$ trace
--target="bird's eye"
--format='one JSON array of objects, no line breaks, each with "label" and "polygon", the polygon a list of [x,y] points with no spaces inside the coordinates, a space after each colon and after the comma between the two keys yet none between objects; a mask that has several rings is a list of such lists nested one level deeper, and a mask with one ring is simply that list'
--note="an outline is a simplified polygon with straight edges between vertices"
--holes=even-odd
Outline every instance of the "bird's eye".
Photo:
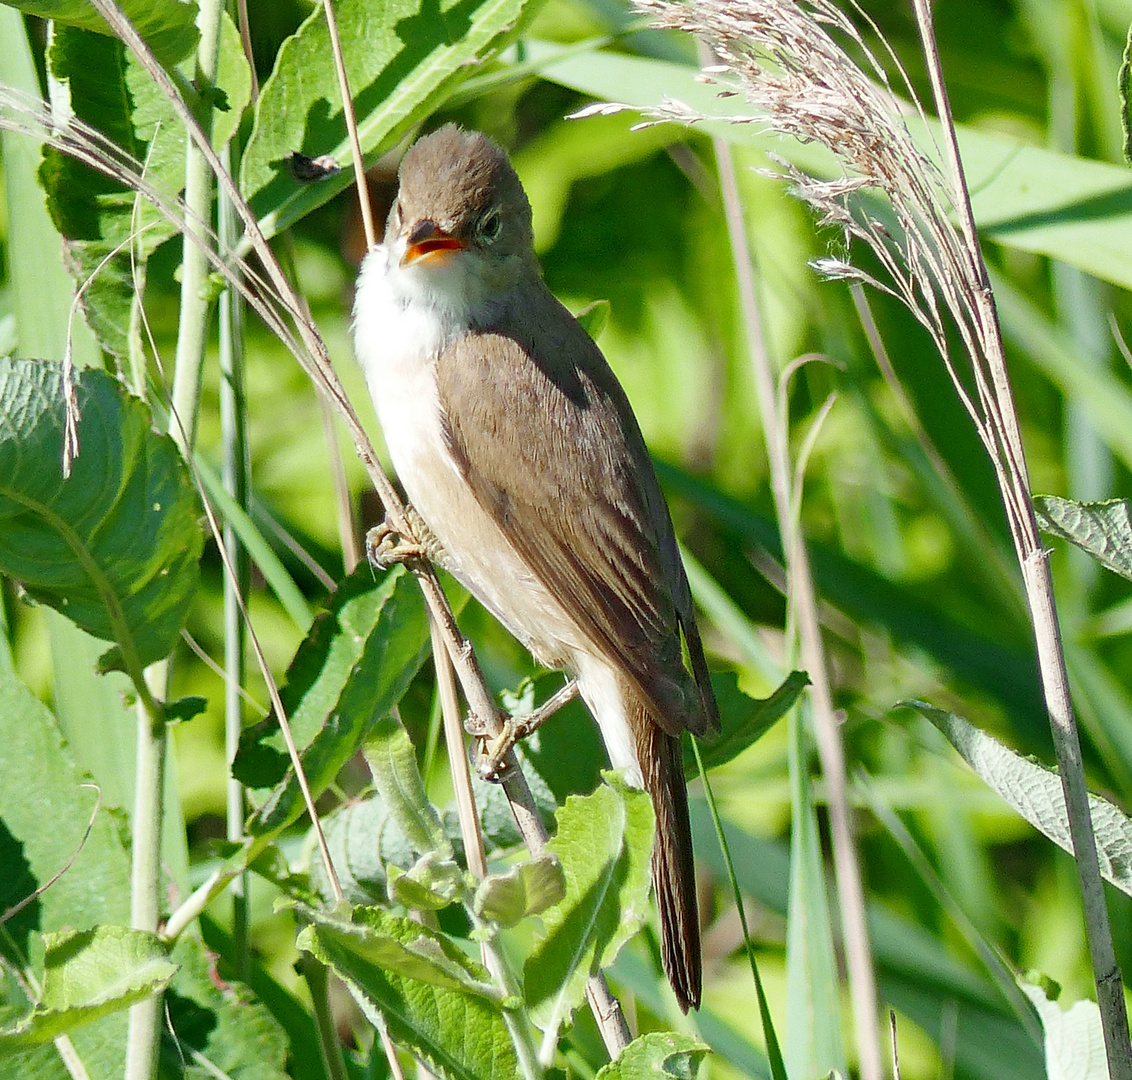
[{"label": "bird's eye", "polygon": [[481,240],[489,244],[495,242],[500,236],[502,229],[502,217],[499,208],[492,208],[480,220],[477,231]]}]

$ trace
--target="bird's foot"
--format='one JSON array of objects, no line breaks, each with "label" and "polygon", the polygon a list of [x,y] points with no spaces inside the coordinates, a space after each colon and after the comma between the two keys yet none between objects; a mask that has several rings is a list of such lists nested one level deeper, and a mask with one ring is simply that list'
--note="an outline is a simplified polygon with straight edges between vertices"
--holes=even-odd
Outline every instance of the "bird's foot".
[{"label": "bird's foot", "polygon": [[420,516],[411,506],[405,506],[405,515],[417,540],[406,540],[388,516],[378,525],[368,531],[365,543],[367,559],[376,569],[385,570],[396,564],[406,564],[410,569],[435,559],[439,550],[439,544]]},{"label": "bird's foot", "polygon": [[578,686],[572,678],[562,688],[531,713],[516,715],[505,714],[500,717],[501,727],[493,735],[477,717],[469,716],[465,726],[474,739],[472,750],[472,765],[479,777],[488,782],[500,782],[506,778],[512,765],[505,760],[516,743],[530,736],[552,715],[578,695]]}]

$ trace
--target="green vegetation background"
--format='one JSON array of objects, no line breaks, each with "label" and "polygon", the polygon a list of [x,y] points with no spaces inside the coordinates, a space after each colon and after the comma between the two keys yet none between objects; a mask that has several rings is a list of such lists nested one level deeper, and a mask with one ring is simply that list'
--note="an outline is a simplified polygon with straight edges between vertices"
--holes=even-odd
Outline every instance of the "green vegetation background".
[{"label": "green vegetation background", "polygon": [[[1073,867],[962,766],[923,722],[890,710],[902,699],[920,698],[954,710],[1025,753],[1052,760],[1024,612],[995,563],[1010,546],[991,471],[924,332],[893,301],[870,298],[886,347],[924,431],[947,464],[983,533],[961,529],[924,464],[908,415],[874,363],[844,285],[822,282],[808,265],[834,238],[816,233],[809,212],[757,169],[768,159],[736,146],[737,165],[771,352],[779,369],[803,353],[823,354],[793,377],[789,400],[796,448],[829,393],[837,395],[807,463],[802,515],[826,609],[827,640],[849,758],[910,829],[952,897],[1019,970],[1038,970],[1063,984],[1066,1001],[1093,996]],[[532,75],[436,115],[486,131],[509,147],[534,207],[537,244],[548,283],[573,310],[606,298],[612,311],[600,342],[627,391],[665,480],[679,535],[724,598],[704,619],[705,639],[718,667],[735,667],[745,690],[762,697],[774,689],[771,662],[790,665],[781,648],[785,604],[774,579],[777,559],[767,474],[710,143],[704,135],[667,126],[632,132],[633,115],[565,120],[590,98]],[[959,123],[1113,164],[1121,161],[1117,74],[1132,7],[1122,0],[944,0],[936,10],[943,64]],[[1132,371],[1113,340],[1132,314],[1127,291],[1040,255],[988,242],[987,256],[1010,301],[1006,329],[1035,491],[1087,500],[1132,494],[1128,459],[1083,399],[1081,371],[1104,379],[1117,417],[1132,389]],[[280,346],[252,323],[247,361],[256,518],[277,521],[336,579],[342,574],[323,425],[309,382]],[[1059,546],[1054,557],[1064,629],[1070,641],[1092,786],[1127,807],[1131,798],[1132,596],[1127,583]],[[790,825],[787,737],[782,724],[713,778],[726,820],[738,830],[760,961],[778,1023],[790,1026],[784,1003],[785,847]],[[176,729],[176,778],[193,881],[213,856],[210,840],[223,836],[225,781],[221,680],[185,649],[174,660],[174,696],[201,694],[208,711]],[[359,223],[345,194],[306,217],[294,229],[296,267],[303,289],[359,412],[372,416],[351,357],[348,319]],[[901,918],[979,984],[987,978],[940,902],[870,813],[858,817],[868,896],[878,907]],[[759,1043],[747,970],[710,837],[698,841],[711,876],[705,1002],[745,1037]],[[921,1014],[907,1004],[899,1019],[902,1076],[972,1075],[955,1046],[963,1002],[931,989]],[[60,708],[60,673],[51,669],[44,611],[21,603],[7,582],[3,589],[18,673],[37,693]],[[616,0],[549,0],[528,34],[566,43],[620,32],[630,18]],[[572,715],[546,731],[542,751],[563,766],[553,785],[559,794],[592,786],[600,761],[598,743],[582,719]],[[264,965],[296,989],[291,916],[272,913],[273,892],[256,882],[252,892],[254,940]],[[147,309],[162,356],[171,357],[176,328],[178,244],[167,244],[150,261]],[[492,686],[513,688],[531,668],[519,649],[470,604],[461,621],[476,640]],[[305,631],[257,581],[251,612],[274,669],[282,673]],[[222,654],[219,559],[210,544],[188,630],[210,656]],[[902,3],[865,4],[922,92],[922,66],[910,13]],[[300,3],[251,4],[258,52],[266,59],[309,10]],[[691,62],[690,44],[650,32],[617,38],[616,48]],[[427,733],[433,691],[427,668],[409,690],[401,714],[416,737]],[[215,363],[208,363],[199,448],[215,461],[219,437]],[[1113,891],[1109,897],[1121,963],[1132,970],[1132,901]],[[368,526],[377,518],[362,471],[344,442],[347,477]],[[317,579],[279,544],[279,551],[312,605],[325,594]],[[12,336],[10,289],[0,284],[0,352]],[[443,804],[447,780],[441,759],[428,779]],[[391,165],[374,185],[380,201],[393,193]],[[1032,1052],[999,1076],[1031,1076]],[[365,782],[355,768],[340,779],[343,797]],[[882,995],[907,974],[882,966]],[[248,691],[260,703],[266,695],[254,676]],[[107,799],[128,806],[128,784]],[[751,662],[751,649],[764,650],[766,667]]]}]

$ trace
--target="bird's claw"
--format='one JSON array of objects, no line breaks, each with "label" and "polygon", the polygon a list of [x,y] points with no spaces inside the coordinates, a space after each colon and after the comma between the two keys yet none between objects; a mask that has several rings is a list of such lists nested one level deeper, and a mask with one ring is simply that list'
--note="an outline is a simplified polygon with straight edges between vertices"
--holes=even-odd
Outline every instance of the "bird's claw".
[{"label": "bird's claw", "polygon": [[385,570],[396,564],[421,564],[428,559],[428,550],[422,544],[405,540],[387,517],[382,523],[367,531],[365,543],[367,559],[376,569]]}]

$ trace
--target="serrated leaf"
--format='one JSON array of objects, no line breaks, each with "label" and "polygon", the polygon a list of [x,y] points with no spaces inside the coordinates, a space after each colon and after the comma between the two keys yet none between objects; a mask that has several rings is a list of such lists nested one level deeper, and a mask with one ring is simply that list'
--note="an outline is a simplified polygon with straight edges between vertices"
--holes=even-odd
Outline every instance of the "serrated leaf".
[{"label": "serrated leaf", "polygon": [[[976,773],[1026,820],[1067,853],[1073,852],[1061,781],[1058,773],[1016,753],[960,717],[919,701],[901,703],[917,711],[939,729]],[[1107,800],[1090,794],[1089,804],[1102,876],[1118,888],[1132,896],[1132,819]]]},{"label": "serrated leaf", "polygon": [[1041,528],[1048,533],[1069,541],[1082,549],[1107,568],[1132,580],[1132,501],[1117,499],[1092,503],[1081,503],[1053,496],[1037,496],[1034,500]]},{"label": "serrated leaf", "polygon": [[[429,638],[425,608],[415,581],[399,566],[375,582],[371,569],[363,564],[332,593],[294,657],[281,692],[312,792],[317,797],[360,746],[375,721],[388,713],[400,698],[426,656]],[[233,772],[249,786],[264,787],[282,777],[248,825],[252,836],[269,837],[297,819],[304,809],[301,791],[287,763],[275,720],[271,718],[245,732]]]},{"label": "serrated leaf", "polygon": [[408,908],[426,911],[436,911],[448,906],[466,894],[468,889],[463,870],[451,859],[429,851],[420,857],[414,865],[407,870],[402,870],[398,867],[389,867],[389,895],[392,900]]},{"label": "serrated leaf", "polygon": [[[705,769],[712,769],[732,760],[763,736],[793,705],[810,681],[806,672],[794,671],[767,699],[753,699],[739,689],[736,676],[731,672],[712,675],[712,684],[719,707],[722,731],[714,739],[700,741],[700,754]],[[685,744],[683,756],[684,771],[689,778],[698,776],[698,767],[690,748]]]},{"label": "serrated leaf", "polygon": [[391,815],[418,854],[438,853],[442,858],[451,859],[453,852],[438,815],[428,799],[417,765],[414,747],[403,725],[390,715],[376,721],[365,741],[363,751],[376,787]]},{"label": "serrated leaf", "polygon": [[119,1011],[164,989],[178,968],[169,958],[167,949],[154,934],[112,926],[99,926],[89,930],[58,932],[45,935],[45,980],[42,1000],[32,1013],[11,1027],[0,1029],[0,1052],[41,1044],[103,1016]]},{"label": "serrated leaf", "polygon": [[546,932],[524,965],[524,995],[534,1019],[544,1031],[556,1030],[582,1001],[588,977],[612,962],[623,945],[638,931],[647,917],[651,850],[653,841],[654,815],[648,794],[629,788],[614,774],[606,774],[607,783],[588,796],[571,796],[557,814],[558,829],[546,849],[560,860],[567,888],[564,899],[543,913]]},{"label": "serrated leaf", "polygon": [[565,876],[557,857],[545,853],[539,857],[519,864],[504,872],[488,875],[480,884],[473,899],[473,909],[477,915],[502,927],[512,927],[528,915],[539,914],[565,897]]},{"label": "serrated leaf", "polygon": [[[164,66],[172,66],[188,55],[196,46],[200,36],[195,24],[197,16],[197,3],[178,0],[120,0],[119,6]],[[88,0],[4,0],[22,12],[53,20],[60,27],[73,27],[112,37],[109,26]]]},{"label": "serrated leaf", "polygon": [[[55,226],[62,235],[69,269],[79,288],[82,308],[103,349],[124,358],[141,347],[134,310],[145,284],[145,264],[150,254],[174,233],[174,225],[133,191],[57,149],[47,148],[39,174]],[[142,66],[119,40],[83,28],[57,27],[47,55],[53,77],[68,89],[73,115],[101,132],[142,166],[147,183],[173,197],[184,187],[187,138],[183,126],[169,102]],[[214,145],[223,145],[235,131],[250,96],[250,74],[235,26],[226,15],[221,18],[219,63],[215,93],[227,102],[227,112],[213,112],[212,135]]]},{"label": "serrated leaf", "polygon": [[300,947],[313,951],[305,942],[313,932],[324,943],[334,941],[360,959],[377,965],[386,971],[438,987],[472,993],[499,1003],[503,998],[483,967],[471,959],[445,936],[409,919],[395,916],[375,907],[349,909],[348,916],[337,912],[331,913],[299,905],[296,912],[311,923],[300,935]]},{"label": "serrated leaf", "polygon": [[[18,782],[0,784],[0,911],[26,900],[65,866],[67,872],[5,923],[0,938],[0,952],[17,970],[28,964],[36,930],[87,929],[99,923],[126,923],[130,912],[130,868],[120,821],[104,808],[97,810],[99,796],[79,770],[48,709],[6,668],[0,664],[0,763],[6,776],[19,778]],[[121,1075],[124,1068],[125,1014],[111,1014],[75,1031],[72,1040],[92,1075]],[[52,1046],[1,1056],[0,1076],[12,1080],[35,1075],[59,1058]]]},{"label": "serrated leaf", "polygon": [[1058,1001],[1049,997],[1043,987],[1020,981],[1019,985],[1034,1006],[1043,1025],[1046,1071],[1048,1080],[1110,1080],[1100,1015],[1097,1003],[1087,1000],[1078,1001],[1064,1011]]},{"label": "serrated leaf", "polygon": [[[365,0],[343,0],[335,6],[349,80],[355,103],[361,148],[368,159],[389,148],[440,103],[455,86],[511,39],[539,5],[539,0],[393,0],[377,7]],[[296,33],[283,44],[257,105],[254,128],[242,162],[241,187],[270,237],[353,182],[347,170],[316,185],[300,183],[286,166],[294,151],[312,158],[328,155],[345,163],[348,149],[325,19],[317,7]]]},{"label": "serrated leaf", "polygon": [[691,1036],[674,1032],[650,1032],[635,1039],[624,1049],[618,1059],[601,1068],[594,1080],[653,1080],[658,1077],[672,1077],[678,1080],[695,1080],[699,1070],[699,1064],[710,1050],[708,1046]]},{"label": "serrated leaf", "polygon": [[[394,1042],[412,1052],[433,1074],[446,1080],[512,1080],[520,1071],[504,1021],[498,993],[486,983],[487,973],[443,938],[414,923],[371,910],[364,914],[369,926],[362,927],[318,913],[305,912],[314,921],[300,933],[299,944],[341,977],[370,1021],[385,1026]],[[429,975],[427,980],[401,971],[408,948],[431,940],[432,957],[409,957],[411,970]],[[463,984],[466,979],[475,984],[481,981],[490,994]],[[452,966],[445,971],[438,968],[437,957],[444,957]]]},{"label": "serrated leaf", "polygon": [[0,570],[22,582],[30,595],[56,608],[93,636],[118,643],[135,684],[146,665],[169,654],[177,639],[198,584],[202,539],[196,497],[174,441],[151,431],[148,408],[103,372],[87,370],[75,377],[80,452],[67,479],[62,474],[64,407],[61,364],[0,359]]}]

